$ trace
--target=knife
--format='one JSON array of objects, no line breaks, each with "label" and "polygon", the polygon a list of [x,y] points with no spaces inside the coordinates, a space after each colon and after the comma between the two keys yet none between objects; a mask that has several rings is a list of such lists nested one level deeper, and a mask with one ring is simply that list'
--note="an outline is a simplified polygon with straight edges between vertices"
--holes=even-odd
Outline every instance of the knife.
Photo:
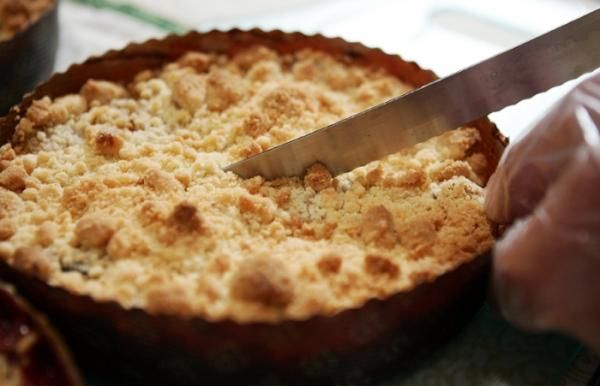
[{"label": "knife", "polygon": [[231,171],[246,179],[260,174],[267,179],[285,176],[301,176],[309,166],[317,162],[324,164],[334,176],[390,154],[497,111],[600,67],[600,8],[582,17],[520,45],[442,79],[433,82],[407,94],[397,97],[352,116],[226,167],[225,171]]}]

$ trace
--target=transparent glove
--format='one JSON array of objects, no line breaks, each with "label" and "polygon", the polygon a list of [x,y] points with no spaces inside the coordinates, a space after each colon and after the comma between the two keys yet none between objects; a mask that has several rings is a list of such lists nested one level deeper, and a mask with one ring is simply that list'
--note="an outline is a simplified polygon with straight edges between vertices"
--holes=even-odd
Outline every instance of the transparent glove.
[{"label": "transparent glove", "polygon": [[560,331],[579,339],[600,353],[600,73],[581,83],[558,103],[549,113],[523,137],[507,149],[496,172],[488,184],[486,199],[486,213],[495,223],[512,224],[495,247],[492,288],[494,300],[504,316],[514,324],[531,329]]}]

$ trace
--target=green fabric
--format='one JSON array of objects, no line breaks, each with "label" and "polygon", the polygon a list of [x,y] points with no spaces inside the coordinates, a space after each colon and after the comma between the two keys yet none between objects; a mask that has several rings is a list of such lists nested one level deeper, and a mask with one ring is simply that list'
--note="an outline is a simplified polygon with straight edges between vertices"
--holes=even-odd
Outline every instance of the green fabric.
[{"label": "green fabric", "polygon": [[108,0],[69,0],[72,2],[94,7],[101,9],[108,9],[122,13],[138,20],[155,26],[165,31],[180,34],[185,33],[189,28],[175,22],[128,4],[120,3]]}]

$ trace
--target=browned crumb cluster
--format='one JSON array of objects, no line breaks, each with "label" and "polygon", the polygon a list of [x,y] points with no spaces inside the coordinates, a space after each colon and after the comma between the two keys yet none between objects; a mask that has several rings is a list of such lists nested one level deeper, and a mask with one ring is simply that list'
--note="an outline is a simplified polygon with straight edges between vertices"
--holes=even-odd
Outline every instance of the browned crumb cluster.
[{"label": "browned crumb cluster", "polygon": [[16,33],[24,29],[28,25],[38,19],[54,2],[54,0],[0,0],[0,41],[9,39]]},{"label": "browned crumb cluster", "polygon": [[490,246],[494,239],[482,209],[482,180],[477,171],[485,167],[485,157],[472,149],[481,140],[476,129],[461,128],[334,178],[323,164],[312,165],[304,176],[266,181],[260,177],[243,180],[222,167],[410,90],[409,86],[379,69],[356,65],[347,59],[309,50],[282,55],[264,47],[252,47],[232,57],[192,51],[160,70],[140,72],[130,84],[121,85],[101,80],[89,80],[77,95],[36,100],[18,124],[12,143],[0,148],[0,257],[58,286],[102,300],[114,299],[126,307],[142,307],[151,312],[243,321],[272,321],[304,318],[317,314],[328,315],[363,304],[369,298],[382,298],[430,280],[472,258]]}]

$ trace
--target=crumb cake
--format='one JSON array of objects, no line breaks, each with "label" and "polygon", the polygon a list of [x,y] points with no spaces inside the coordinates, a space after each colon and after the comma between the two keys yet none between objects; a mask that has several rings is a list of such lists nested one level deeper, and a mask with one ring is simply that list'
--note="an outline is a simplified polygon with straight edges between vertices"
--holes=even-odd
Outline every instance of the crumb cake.
[{"label": "crumb cake", "polygon": [[50,8],[55,0],[0,0],[0,41],[6,40],[10,39],[13,35],[27,27],[28,25],[36,20]]},{"label": "crumb cake", "polygon": [[103,301],[114,300],[126,308],[140,308],[152,313],[242,322],[300,320],[316,315],[331,315],[363,305],[368,299],[388,297],[431,281],[488,249],[494,241],[492,229],[483,212],[483,187],[487,171],[486,157],[476,150],[481,138],[477,128],[460,128],[334,178],[323,164],[312,165],[303,176],[266,181],[259,176],[244,180],[222,167],[304,134],[410,90],[411,86],[381,69],[309,48],[286,54],[256,45],[232,56],[192,51],[159,69],[142,71],[127,85],[90,78],[77,94],[35,100],[18,122],[11,142],[0,148],[0,257],[11,265],[56,286]]}]

